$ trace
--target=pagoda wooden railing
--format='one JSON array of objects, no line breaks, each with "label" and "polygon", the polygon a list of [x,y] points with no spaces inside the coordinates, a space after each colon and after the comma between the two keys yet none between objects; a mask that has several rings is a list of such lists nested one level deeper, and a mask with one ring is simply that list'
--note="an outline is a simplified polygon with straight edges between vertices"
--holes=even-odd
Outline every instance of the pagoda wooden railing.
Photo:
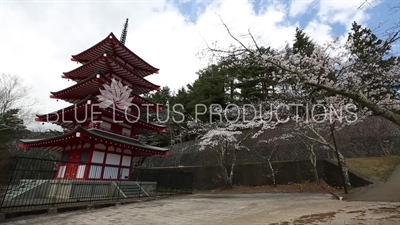
[{"label": "pagoda wooden railing", "polygon": [[91,125],[87,126],[87,128],[93,128],[108,132],[119,135],[135,139],[135,140],[139,140],[138,139],[137,135],[131,134],[132,133],[127,133],[122,131],[120,132],[116,132],[114,131],[110,128],[106,126],[102,125],[102,123],[94,123]]},{"label": "pagoda wooden railing", "polygon": [[[89,129],[93,128],[108,132],[114,134],[120,135],[122,136],[131,138],[135,140],[139,140],[138,135],[133,134],[124,132],[123,131],[119,132],[116,132],[114,131],[110,128],[106,126],[102,125],[102,123],[92,123],[92,124],[84,126],[81,127],[88,129]],[[67,129],[69,130],[65,130],[64,133],[68,133],[72,131],[74,129]]]}]

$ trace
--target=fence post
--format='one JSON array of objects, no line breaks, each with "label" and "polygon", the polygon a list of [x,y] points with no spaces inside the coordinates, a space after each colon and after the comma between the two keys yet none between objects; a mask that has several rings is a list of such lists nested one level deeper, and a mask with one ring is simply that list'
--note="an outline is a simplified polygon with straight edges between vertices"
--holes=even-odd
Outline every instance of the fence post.
[{"label": "fence post", "polygon": [[189,193],[193,194],[193,173],[190,173],[190,186],[191,192]]},{"label": "fence post", "polygon": [[171,172],[169,175],[170,179],[169,183],[170,185],[169,184],[170,188],[170,197],[172,194],[172,179]]},{"label": "fence post", "polygon": [[141,199],[142,189],[142,180],[138,181],[141,183],[137,185],[139,185],[139,201]]},{"label": "fence post", "polygon": [[12,183],[15,171],[16,171],[19,160],[19,157],[17,157],[16,160],[16,162],[14,166],[9,180],[7,186],[6,191],[3,197],[0,205],[0,209],[2,208],[5,201],[6,195],[7,197],[7,193],[9,190],[11,184],[12,186]]},{"label": "fence post", "polygon": [[88,184],[91,184],[89,185],[90,187],[90,192],[89,203],[92,204],[93,204],[93,197],[94,191],[94,187],[96,184],[96,180],[94,180]]},{"label": "fence post", "polygon": [[115,181],[111,181],[115,184],[114,190],[112,196],[112,201],[114,198],[115,196],[115,204],[120,204],[118,203],[120,198],[121,193],[120,188],[121,184],[122,172],[121,168],[119,168],[118,179],[118,180],[114,182]]},{"label": "fence post", "polygon": [[118,194],[117,193],[117,198],[116,202],[117,204],[120,200],[121,198],[122,200],[123,196],[121,196],[121,192],[122,192],[120,188],[121,188],[121,181],[122,183],[121,179],[120,179],[117,184],[116,190]]},{"label": "fence post", "polygon": [[58,179],[53,182],[56,184],[55,187],[54,195],[52,199],[53,199],[52,203],[50,204],[53,205],[53,207],[57,204],[57,200],[60,187],[63,185],[62,182],[64,180],[60,179]]},{"label": "fence post", "polygon": [[185,173],[181,173],[181,177],[182,176],[180,180],[183,180],[183,185],[179,185],[181,186],[181,194],[185,193],[184,192],[184,189],[186,185],[186,175],[185,177],[186,174]]}]

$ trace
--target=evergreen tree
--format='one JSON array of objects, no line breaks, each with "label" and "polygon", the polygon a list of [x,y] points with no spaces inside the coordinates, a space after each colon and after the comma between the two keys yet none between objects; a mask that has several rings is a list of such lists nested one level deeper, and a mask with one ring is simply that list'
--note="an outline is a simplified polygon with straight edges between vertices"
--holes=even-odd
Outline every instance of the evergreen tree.
[{"label": "evergreen tree", "polygon": [[[358,64],[360,68],[366,64],[374,65],[366,70],[360,70],[360,78],[363,84],[375,79],[375,76],[380,76],[380,74],[376,72],[378,67],[381,70],[387,71],[391,69],[395,63],[396,60],[399,60],[399,57],[391,55],[392,46],[388,42],[378,38],[369,28],[363,27],[355,22],[353,22],[351,30],[348,37],[349,48],[352,54],[351,59],[356,67]],[[400,88],[400,84],[392,86],[388,86],[387,83],[371,83],[367,88],[367,97],[375,99],[379,99],[389,94],[393,94],[392,89],[398,90]],[[382,90],[387,89],[387,91],[380,91],[374,94],[373,90],[382,89]],[[377,57],[371,57],[371,55],[375,55]]]},{"label": "evergreen tree", "polygon": [[[272,74],[276,69],[272,67],[266,68],[256,59],[258,58],[251,55],[247,55],[240,60],[241,62],[241,66],[237,68],[239,74],[238,78],[239,80],[238,87],[240,90],[240,99],[243,104],[247,103],[251,103],[275,99],[276,97],[275,89],[278,82],[274,81]],[[260,48],[258,51],[263,54],[267,54],[271,50],[268,48]]]},{"label": "evergreen tree", "polygon": [[17,130],[25,128],[23,124],[23,122],[18,116],[19,109],[12,109],[5,111],[5,113],[1,114],[0,115],[0,131],[4,131]]},{"label": "evergreen tree", "polygon": [[[198,78],[192,85],[188,85],[188,98],[189,100],[186,107],[191,113],[193,117],[195,113],[197,105],[198,114],[206,110],[206,113],[200,119],[209,121],[210,116],[209,111],[209,105],[214,104],[219,105],[224,108],[227,104],[225,93],[226,82],[224,74],[221,72],[221,68],[217,65],[212,65],[202,70],[198,71]],[[203,108],[198,105],[205,105],[206,109]]]},{"label": "evergreen tree", "polygon": [[291,53],[296,54],[298,53],[303,54],[309,56],[313,53],[315,46],[315,45],[308,35],[302,30],[298,28],[296,28],[295,37]]},{"label": "evergreen tree", "polygon": [[9,149],[8,143],[13,140],[14,140],[18,132],[26,128],[23,124],[23,120],[21,120],[18,116],[19,109],[10,109],[1,114],[0,115],[0,150],[1,154],[5,154],[4,151],[8,152],[9,154],[8,147]]}]

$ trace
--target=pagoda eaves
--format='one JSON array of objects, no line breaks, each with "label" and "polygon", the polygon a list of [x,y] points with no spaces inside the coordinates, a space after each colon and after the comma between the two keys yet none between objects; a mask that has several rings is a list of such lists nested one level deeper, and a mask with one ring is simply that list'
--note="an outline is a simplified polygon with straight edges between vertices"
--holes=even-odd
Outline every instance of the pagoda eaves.
[{"label": "pagoda eaves", "polygon": [[[88,77],[84,79],[77,82],[77,83],[62,90],[54,92],[51,92],[51,94],[56,95],[63,94],[63,93],[78,89],[81,87],[79,86],[85,86],[89,85],[93,86],[97,85],[101,85],[106,81],[111,81],[110,77],[114,77],[113,76],[112,72],[102,73],[98,72],[100,73],[95,73]],[[134,84],[132,85],[123,81],[122,82],[123,84],[128,86],[132,91],[133,94],[139,95],[147,93],[153,91],[155,87],[156,86],[152,84],[147,86],[140,84]],[[97,86],[98,89],[101,86]]]},{"label": "pagoda eaves", "polygon": [[130,66],[137,70],[139,76],[144,77],[156,73],[158,73],[159,69],[155,68],[135,54],[117,39],[113,33],[110,33],[107,37],[95,45],[84,51],[78,54],[72,56],[71,60],[76,61],[82,63],[87,63],[94,59],[99,55],[103,54],[105,52],[109,52],[113,54],[113,55],[117,55]]},{"label": "pagoda eaves", "polygon": [[78,145],[76,144],[84,145],[87,143],[96,143],[105,144],[125,149],[133,156],[168,155],[168,149],[147,145],[123,136],[107,132],[97,129],[86,129],[80,126],[70,132],[65,134],[49,138],[39,139],[22,139],[19,146],[22,148],[40,148],[48,150],[61,152],[65,150],[65,146]]},{"label": "pagoda eaves", "polygon": [[112,75],[116,75],[116,78],[120,78],[128,82],[131,86],[141,84],[142,87],[152,88],[152,90],[159,90],[160,86],[153,84],[142,77],[137,75],[137,73],[109,54],[104,53],[91,61],[73,70],[68,72],[64,72],[62,78],[70,79],[78,82],[89,77],[95,73],[108,73]]},{"label": "pagoda eaves", "polygon": [[[100,94],[100,88],[102,88],[104,84],[111,85],[112,80],[105,76],[100,74],[94,74],[86,79],[81,81],[74,85],[64,89],[57,92],[51,92],[50,98],[59,99],[66,101],[73,104],[80,102],[84,98],[90,95],[96,96],[96,95]],[[133,98],[132,103],[141,109],[141,112],[145,112],[147,108],[151,110],[162,110],[162,106],[152,102],[136,94],[131,92],[129,96]]]},{"label": "pagoda eaves", "polygon": [[[36,115],[37,117],[34,121],[41,122],[49,122],[60,126],[64,128],[73,129],[75,124],[86,119],[92,117],[92,115],[101,116],[108,116],[118,121],[126,123],[135,126],[134,130],[136,131],[135,134],[144,134],[149,133],[153,131],[160,132],[165,132],[165,126],[153,124],[139,119],[138,117],[133,114],[128,114],[121,110],[116,109],[111,106],[105,109],[96,106],[97,111],[90,105],[95,104],[99,104],[96,98],[90,95],[88,97],[82,100],[74,105],[64,108],[52,113]],[[89,125],[88,123],[87,127],[97,126],[95,124]],[[92,109],[97,112],[93,113]]]}]

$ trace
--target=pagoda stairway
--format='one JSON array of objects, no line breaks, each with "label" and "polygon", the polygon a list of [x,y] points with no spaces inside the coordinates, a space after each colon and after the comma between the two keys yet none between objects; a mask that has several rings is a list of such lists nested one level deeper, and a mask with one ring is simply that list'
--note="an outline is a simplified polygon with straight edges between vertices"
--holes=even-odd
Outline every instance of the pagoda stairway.
[{"label": "pagoda stairway", "polygon": [[124,198],[129,198],[142,197],[146,197],[150,196],[140,185],[138,182],[132,181],[125,181],[121,182],[116,182],[114,183],[117,187]]},{"label": "pagoda stairway", "polygon": [[40,186],[49,181],[47,180],[37,180],[31,179],[33,180],[21,180],[21,181],[20,185],[19,185],[3,194],[2,197],[5,195],[4,199],[6,200],[10,200],[15,198],[20,197],[24,194],[29,196],[29,192],[36,191],[33,189],[37,189]]}]

